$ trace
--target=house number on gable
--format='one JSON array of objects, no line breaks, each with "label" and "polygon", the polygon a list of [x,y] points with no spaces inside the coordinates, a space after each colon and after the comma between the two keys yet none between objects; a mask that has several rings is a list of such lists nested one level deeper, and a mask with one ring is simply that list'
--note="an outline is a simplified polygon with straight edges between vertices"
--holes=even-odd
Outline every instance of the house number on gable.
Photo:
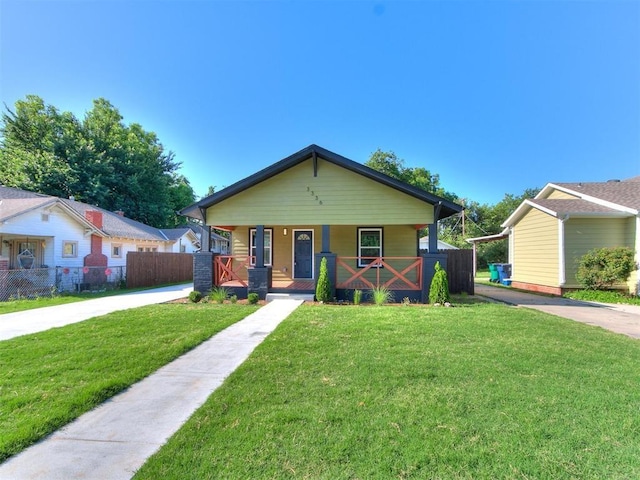
[{"label": "house number on gable", "polygon": [[311,187],[307,186],[306,187],[307,191],[309,192],[311,196],[315,197],[315,199],[318,203],[319,205],[323,205],[323,204],[322,200],[320,200],[318,195],[316,195],[314,191],[309,188]]}]

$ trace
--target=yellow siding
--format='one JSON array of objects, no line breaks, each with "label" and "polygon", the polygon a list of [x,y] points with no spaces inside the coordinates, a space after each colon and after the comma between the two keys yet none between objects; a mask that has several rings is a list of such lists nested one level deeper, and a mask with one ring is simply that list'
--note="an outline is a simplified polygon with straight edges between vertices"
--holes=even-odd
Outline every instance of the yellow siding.
[{"label": "yellow siding", "polygon": [[579,198],[575,196],[561,191],[555,190],[553,190],[550,194],[545,197],[545,198],[550,199],[574,199]]},{"label": "yellow siding", "polygon": [[207,209],[207,225],[235,226],[308,224],[310,219],[319,224],[342,225],[364,224],[381,225],[413,225],[433,223],[433,206],[365,177],[318,158],[318,175],[314,178],[312,161],[308,160],[289,169],[225,200]]},{"label": "yellow siding", "polygon": [[635,224],[635,219],[621,218],[571,218],[565,222],[566,287],[579,287],[576,277],[577,265],[580,258],[590,250],[597,248],[624,246],[634,248]]},{"label": "yellow siding", "polygon": [[516,281],[548,286],[559,286],[558,220],[532,207],[514,227],[513,236],[513,280]]}]

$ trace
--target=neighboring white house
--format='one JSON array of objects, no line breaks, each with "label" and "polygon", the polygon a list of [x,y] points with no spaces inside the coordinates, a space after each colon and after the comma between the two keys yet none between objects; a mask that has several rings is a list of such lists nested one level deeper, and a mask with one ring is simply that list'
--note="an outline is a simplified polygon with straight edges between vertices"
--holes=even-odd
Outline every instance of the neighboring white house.
[{"label": "neighboring white house", "polygon": [[[456,250],[459,248],[438,239],[437,244],[438,251],[443,250]],[[429,243],[429,236],[424,236],[419,239],[419,249],[422,250],[428,251]]]},{"label": "neighboring white house", "polygon": [[[210,252],[217,253],[223,255],[228,255],[230,252],[230,242],[229,238],[223,236],[215,232],[211,228],[210,233]],[[188,228],[192,229],[196,235],[198,239],[199,245],[199,249],[201,244],[200,240],[206,229],[199,224],[191,223]]]},{"label": "neighboring white house", "polygon": [[0,256],[8,260],[10,269],[23,268],[30,257],[35,268],[59,266],[83,266],[85,257],[91,253],[92,236],[102,239],[101,253],[107,257],[109,266],[126,265],[126,253],[133,251],[180,252],[182,246],[187,254],[197,250],[198,239],[188,228],[162,230],[125,217],[121,212],[112,212],[70,199],[66,199],[0,186]]},{"label": "neighboring white house", "polygon": [[[122,278],[128,252],[178,252],[191,253],[199,248],[199,239],[190,228],[161,230],[125,217],[122,212],[112,212],[71,199],[65,199],[7,187],[0,186],[0,270],[39,270],[38,275],[42,284],[59,285],[63,283],[77,284],[84,282],[90,268],[99,268],[104,276],[111,277],[120,271],[120,277],[106,281],[118,281]],[[78,268],[85,271],[77,274]],[[72,279],[72,274],[79,278]]]}]

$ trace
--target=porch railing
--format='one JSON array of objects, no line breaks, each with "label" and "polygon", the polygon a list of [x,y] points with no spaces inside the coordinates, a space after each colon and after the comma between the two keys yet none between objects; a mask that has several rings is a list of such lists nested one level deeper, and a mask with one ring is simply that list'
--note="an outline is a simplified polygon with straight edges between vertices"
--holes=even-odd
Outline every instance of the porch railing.
[{"label": "porch railing", "polygon": [[391,290],[422,290],[422,257],[337,257],[337,275],[336,288],[343,289],[371,289],[383,286]]},{"label": "porch railing", "polygon": [[255,259],[254,257],[245,255],[243,256],[219,255],[214,258],[214,286],[230,285],[248,287],[248,270]]}]

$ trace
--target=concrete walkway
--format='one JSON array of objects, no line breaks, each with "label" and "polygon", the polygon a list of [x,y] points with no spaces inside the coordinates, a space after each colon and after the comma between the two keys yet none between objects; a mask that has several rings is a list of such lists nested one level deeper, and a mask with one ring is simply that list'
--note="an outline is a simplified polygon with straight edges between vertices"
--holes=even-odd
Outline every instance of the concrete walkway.
[{"label": "concrete walkway", "polygon": [[42,308],[0,315],[0,340],[5,340],[19,336],[33,333],[78,322],[115,311],[166,302],[186,297],[193,288],[193,283],[144,290],[120,295],[116,295],[56,306]]},{"label": "concrete walkway", "polygon": [[573,300],[560,297],[556,297],[527,293],[516,290],[475,283],[475,294],[512,305],[531,308],[590,325],[598,326],[611,331],[629,336],[640,340],[640,306],[628,305],[608,304]]},{"label": "concrete walkway", "polygon": [[302,300],[281,299],[271,302],[243,320],[229,327],[194,349],[156,372],[50,436],[0,465],[0,480],[72,479],[130,479],[146,460],[164,444],[223,381],[228,375],[236,369],[277,325],[301,304]]}]

